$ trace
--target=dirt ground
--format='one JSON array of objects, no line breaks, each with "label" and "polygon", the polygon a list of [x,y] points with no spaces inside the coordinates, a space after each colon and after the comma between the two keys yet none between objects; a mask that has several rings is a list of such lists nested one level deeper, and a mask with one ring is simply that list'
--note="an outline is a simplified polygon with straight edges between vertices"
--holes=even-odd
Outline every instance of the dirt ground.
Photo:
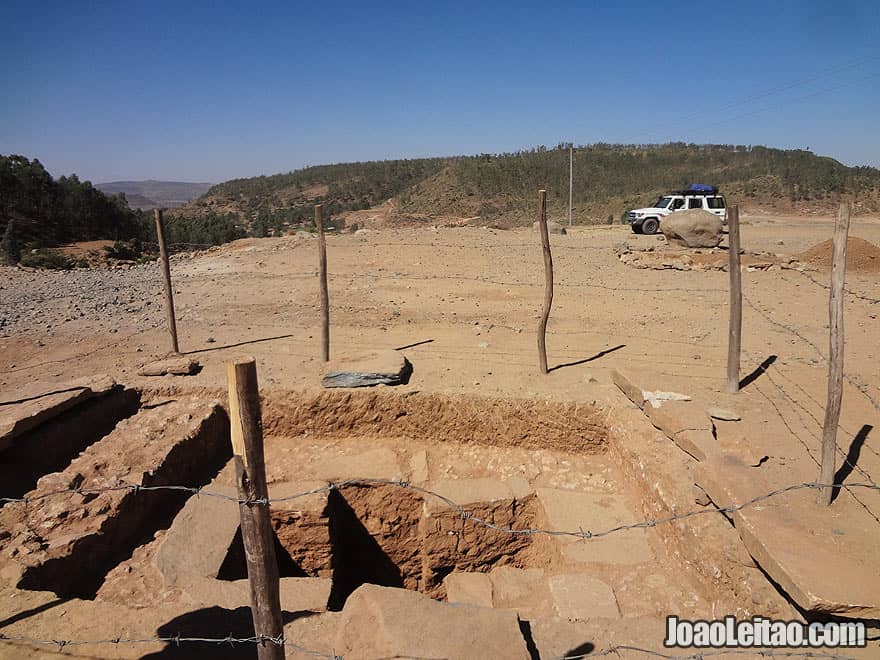
[{"label": "dirt ground", "polygon": [[[543,294],[543,268],[539,237],[530,229],[504,231],[481,228],[390,229],[328,237],[332,356],[381,347],[401,349],[413,365],[412,379],[394,391],[593,404],[615,411],[626,407],[609,374],[616,368],[658,389],[683,393],[742,415],[735,432],[762,453],[761,478],[780,486],[817,479],[826,385],[828,345],[828,272],[820,257],[806,270],[744,270],[743,390],[734,396],[725,392],[728,312],[728,273],[717,271],[637,269],[620,262],[614,248],[624,242],[634,246],[660,245],[662,238],[632,234],[627,227],[573,227],[566,236],[551,235],[556,286],[547,339],[550,374],[539,375],[535,333]],[[316,239],[304,237],[247,239],[199,254],[174,256],[172,267],[181,351],[203,363],[201,373],[187,377],[137,377],[137,368],[169,351],[158,268],[151,265],[113,272],[110,279],[74,272],[35,275],[8,268],[0,273],[0,404],[17,398],[16,392],[37,382],[51,384],[104,372],[125,383],[152,388],[192,388],[221,392],[226,383],[224,361],[242,355],[256,356],[263,393],[318,389],[321,374]],[[847,273],[845,390],[838,439],[842,479],[875,484],[880,471],[880,363],[878,357],[880,295],[876,268],[868,267]],[[795,257],[830,238],[834,219],[759,216],[742,218],[742,243],[745,250]],[[427,444],[405,450],[425,449],[442,472],[470,476],[486,473],[462,466],[487,464],[504,479],[511,467],[567,458],[551,451],[512,449],[506,460],[472,447],[460,455]],[[531,479],[535,486],[573,484],[600,492],[620,492],[629,502],[642,493],[621,487],[621,466],[602,457],[583,462],[596,477],[584,478],[571,473]],[[651,584],[649,606],[632,597],[620,606],[636,615],[657,615],[689,589],[664,568]],[[849,234],[880,246],[880,218],[856,218]],[[852,493],[856,503],[880,526],[880,490]],[[691,460],[670,442],[655,469],[666,473]],[[296,462],[272,440],[268,454],[278,462],[269,474],[278,481],[280,466]],[[404,454],[399,440],[389,438],[370,444]],[[715,614],[714,604],[705,602],[688,611],[695,615]],[[623,573],[612,576],[627,588],[642,576]],[[338,454],[349,440],[334,439],[329,446]],[[662,542],[650,536],[657,553]]]}]

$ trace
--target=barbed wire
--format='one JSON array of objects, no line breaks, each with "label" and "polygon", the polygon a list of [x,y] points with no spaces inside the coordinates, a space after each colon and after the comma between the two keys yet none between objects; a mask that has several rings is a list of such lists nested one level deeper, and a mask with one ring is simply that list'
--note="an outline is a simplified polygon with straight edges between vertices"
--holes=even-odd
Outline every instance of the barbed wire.
[{"label": "barbed wire", "polygon": [[[207,644],[228,645],[243,644],[261,645],[272,644],[291,649],[302,654],[334,660],[344,660],[344,656],[306,648],[279,637],[259,635],[241,638],[229,636],[223,637],[185,637],[178,635],[173,636],[133,638],[119,637],[103,639],[78,640],[74,639],[45,639],[0,633],[0,642],[15,642],[45,646],[57,646],[59,651],[67,647],[84,646],[88,645],[153,644],[162,643],[179,647],[183,644]],[[736,649],[732,648],[705,650],[685,655],[665,653],[642,647],[624,644],[612,646],[602,650],[575,655],[556,656],[555,660],[585,660],[612,655],[619,655],[623,651],[669,660],[700,660],[704,658],[717,656],[744,655],[778,658],[823,658],[827,660],[857,660],[856,658],[820,650],[796,651],[762,648]]]},{"label": "barbed wire", "polygon": [[582,526],[577,530],[560,530],[537,528],[525,528],[519,529],[496,524],[476,516],[466,508],[445,495],[400,479],[354,478],[328,484],[324,486],[277,498],[242,499],[236,496],[204,490],[199,487],[176,485],[156,485],[150,486],[122,483],[116,485],[92,488],[82,487],[59,489],[32,496],[0,498],[0,502],[30,505],[54,497],[65,495],[87,496],[113,492],[138,492],[173,491],[220,499],[247,506],[284,503],[310,496],[357,486],[388,485],[410,490],[441,501],[458,514],[462,519],[498,532],[514,535],[525,535],[566,536],[586,540],[603,537],[625,530],[651,528],[664,524],[685,520],[697,516],[715,513],[731,514],[792,491],[830,487],[838,489],[863,488],[880,491],[880,485],[874,483],[824,484],[817,482],[805,482],[788,485],[752,498],[741,503],[722,507],[717,506],[690,511],[661,518],[649,519],[634,523],[624,524],[598,531],[585,530]]},{"label": "barbed wire", "polygon": [[119,637],[103,639],[88,639],[84,640],[68,639],[42,639],[25,636],[11,636],[0,632],[0,641],[15,642],[48,646],[57,646],[59,651],[67,647],[93,645],[146,644],[163,643],[178,646],[191,643],[206,644],[244,644],[263,645],[272,644],[289,648],[303,654],[335,660],[343,660],[342,656],[306,648],[280,637],[274,637],[262,635],[241,638],[232,636],[220,637],[186,637],[178,635],[167,637],[153,637],[133,638]]}]

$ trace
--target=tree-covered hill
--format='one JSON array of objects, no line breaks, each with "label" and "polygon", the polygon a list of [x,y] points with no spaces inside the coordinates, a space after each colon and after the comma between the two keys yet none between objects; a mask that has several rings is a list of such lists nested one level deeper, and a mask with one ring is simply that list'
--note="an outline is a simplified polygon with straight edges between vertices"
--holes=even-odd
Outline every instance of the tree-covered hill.
[{"label": "tree-covered hill", "polygon": [[[234,180],[212,187],[204,196],[177,211],[181,214],[238,213],[247,224],[257,223],[259,233],[310,219],[314,203],[323,202],[330,216],[370,207],[392,199],[395,219],[430,218],[440,216],[480,217],[484,221],[515,224],[531,220],[539,187],[547,189],[551,214],[564,214],[568,203],[568,144],[552,148],[541,147],[521,152],[461,157],[355,163],[310,167],[290,173]],[[644,205],[662,192],[696,182],[718,184],[734,203],[738,203],[747,211],[828,213],[844,198],[854,201],[856,212],[880,212],[880,169],[848,166],[805,150],[782,150],[759,146],[725,145],[698,145],[675,143],[663,145],[622,145],[599,144],[575,147],[573,202],[576,223],[605,222],[610,215],[617,219],[627,208]]]},{"label": "tree-covered hill", "polygon": [[[68,243],[106,239],[129,244],[118,246],[118,251],[127,254],[126,258],[140,255],[142,245],[156,242],[152,214],[131,209],[124,194],[106,195],[87,181],[80,181],[76,175],[64,176],[54,179],[37,159],[32,160],[20,155],[0,156],[0,262],[53,267],[70,267],[73,263],[50,249]],[[198,218],[170,218],[165,225],[169,243],[203,245],[223,243],[247,235],[237,216],[209,214]]]},{"label": "tree-covered hill", "polygon": [[[316,202],[325,204],[325,215],[337,226],[344,223],[348,214],[383,204],[382,222],[428,222],[445,217],[476,218],[485,223],[509,226],[533,221],[539,188],[547,189],[551,216],[561,220],[568,209],[568,144],[503,154],[349,163],[308,167],[291,173],[232,180],[211,187],[203,196],[165,214],[169,243],[192,247],[222,243],[250,234],[260,236],[282,233],[311,223]],[[728,198],[748,212],[830,213],[841,200],[853,200],[856,213],[880,213],[880,169],[848,166],[803,150],[782,150],[759,146],[673,144],[659,145],[622,145],[596,144],[574,148],[573,218],[578,224],[617,221],[625,210],[650,203],[660,193],[696,182],[719,185]],[[124,194],[108,195],[73,175],[54,179],[37,159],[0,155],[0,259],[15,263],[21,255],[71,242],[101,239],[146,243],[155,241],[151,215],[131,208]]]},{"label": "tree-covered hill", "polygon": [[0,233],[4,234],[12,222],[16,241],[22,245],[32,244],[38,247],[57,245],[73,241],[128,238],[138,232],[139,216],[129,208],[124,196],[107,196],[87,182],[82,182],[74,175],[54,179],[37,159],[31,160],[19,155],[0,156]]}]

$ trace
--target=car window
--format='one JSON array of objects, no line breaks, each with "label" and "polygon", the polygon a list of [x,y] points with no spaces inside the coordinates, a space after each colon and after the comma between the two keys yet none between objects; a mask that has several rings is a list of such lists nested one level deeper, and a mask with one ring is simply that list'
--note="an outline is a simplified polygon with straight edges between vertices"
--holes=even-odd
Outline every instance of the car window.
[{"label": "car window", "polygon": [[707,199],[708,207],[711,209],[721,209],[725,208],[725,202],[723,197],[709,197]]},{"label": "car window", "polygon": [[681,198],[677,198],[679,199],[675,199],[673,203],[672,210],[677,210],[683,207],[685,202],[685,200]]},{"label": "car window", "polygon": [[666,209],[671,201],[671,197],[666,196],[658,199],[653,208],[659,208]]},{"label": "car window", "polygon": [[689,201],[688,208],[691,209],[699,208],[703,208],[702,199],[700,198],[690,198]]}]

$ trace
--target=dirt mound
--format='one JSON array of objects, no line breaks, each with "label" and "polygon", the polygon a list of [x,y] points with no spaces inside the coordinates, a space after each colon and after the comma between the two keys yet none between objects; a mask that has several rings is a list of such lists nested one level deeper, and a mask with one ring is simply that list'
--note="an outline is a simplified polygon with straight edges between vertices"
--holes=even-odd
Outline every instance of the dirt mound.
[{"label": "dirt mound", "polygon": [[[848,237],[846,267],[848,272],[873,273],[880,273],[880,247],[858,237]],[[800,261],[807,262],[824,269],[830,269],[832,265],[833,242],[829,239],[812,247],[798,255]]]}]

